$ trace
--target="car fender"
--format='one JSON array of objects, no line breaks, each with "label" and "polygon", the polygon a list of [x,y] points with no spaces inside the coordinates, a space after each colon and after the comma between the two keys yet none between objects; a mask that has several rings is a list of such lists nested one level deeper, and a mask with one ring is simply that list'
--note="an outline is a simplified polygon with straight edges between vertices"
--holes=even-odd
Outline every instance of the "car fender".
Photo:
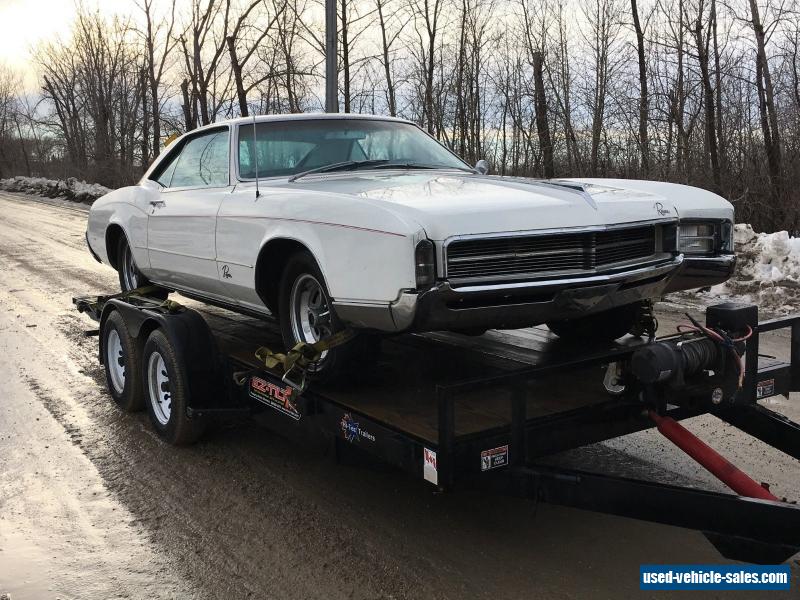
[{"label": "car fender", "polygon": [[109,254],[116,249],[106,248],[106,234],[110,226],[115,225],[121,228],[131,247],[137,267],[146,273],[150,265],[147,247],[147,223],[148,215],[145,208],[150,200],[144,197],[151,193],[139,186],[130,186],[113,191],[95,201],[90,210],[87,228],[87,237],[91,248],[105,264],[111,265]]},{"label": "car fender", "polygon": [[262,248],[274,239],[291,239],[305,246],[315,258],[321,270],[331,297],[337,301],[351,301],[388,302],[396,299],[400,290],[415,287],[412,236],[407,235],[373,231],[357,227],[316,223],[296,223],[278,222],[262,240]]},{"label": "car fender", "polygon": [[233,296],[244,303],[260,305],[261,301],[255,292],[256,262],[262,251],[271,241],[279,239],[294,240],[309,250],[315,258],[325,278],[329,292],[334,299],[358,300],[385,303],[396,299],[400,290],[415,287],[413,253],[415,240],[424,235],[419,225],[403,219],[389,210],[346,195],[302,191],[262,185],[260,197],[256,198],[254,186],[240,185],[221,207],[217,221],[217,251],[220,268]]},{"label": "car fender", "polygon": [[652,194],[656,201],[662,202],[666,207],[672,207],[681,219],[717,219],[734,220],[734,208],[732,204],[720,195],[705,189],[682,184],[643,180],[589,178],[591,179],[570,179],[577,182],[626,188]]}]

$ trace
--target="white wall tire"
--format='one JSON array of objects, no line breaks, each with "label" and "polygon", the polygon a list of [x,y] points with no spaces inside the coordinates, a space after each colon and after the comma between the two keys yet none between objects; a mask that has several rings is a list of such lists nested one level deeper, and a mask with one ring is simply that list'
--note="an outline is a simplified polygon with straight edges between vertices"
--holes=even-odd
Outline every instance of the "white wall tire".
[{"label": "white wall tire", "polygon": [[189,418],[187,410],[189,401],[185,367],[181,364],[173,347],[167,336],[157,328],[149,336],[144,346],[141,364],[142,382],[144,390],[145,402],[152,425],[161,438],[173,445],[187,445],[196,441],[204,431],[204,422],[195,418]]},{"label": "white wall tire", "polygon": [[142,393],[139,363],[140,359],[135,340],[130,334],[124,320],[119,312],[114,310],[104,322],[101,334],[101,349],[107,385],[111,396],[119,407],[126,412],[135,412],[144,409],[144,398]]}]

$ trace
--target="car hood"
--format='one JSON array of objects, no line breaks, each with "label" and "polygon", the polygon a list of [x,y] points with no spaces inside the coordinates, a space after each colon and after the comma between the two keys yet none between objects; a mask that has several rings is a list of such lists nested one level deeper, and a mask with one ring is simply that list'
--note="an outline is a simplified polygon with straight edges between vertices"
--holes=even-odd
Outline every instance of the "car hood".
[{"label": "car hood", "polygon": [[344,194],[361,199],[367,203],[380,205],[406,220],[413,220],[423,227],[431,240],[443,240],[454,235],[493,233],[604,225],[678,218],[677,208],[660,193],[620,185],[619,181],[606,185],[597,180],[587,183],[563,180],[542,181],[530,179],[455,173],[406,171],[389,173],[348,173],[309,177],[301,183],[303,188],[322,192]]}]

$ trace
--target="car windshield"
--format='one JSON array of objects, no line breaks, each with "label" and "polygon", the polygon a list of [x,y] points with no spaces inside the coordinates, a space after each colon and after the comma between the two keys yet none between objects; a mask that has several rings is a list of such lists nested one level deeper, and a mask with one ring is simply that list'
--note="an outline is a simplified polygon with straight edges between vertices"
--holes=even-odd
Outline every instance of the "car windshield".
[{"label": "car windshield", "polygon": [[[350,161],[352,168],[367,168],[380,164],[384,169],[394,163],[403,168],[428,168],[437,167],[470,170],[467,165],[416,126],[400,122],[360,119],[310,119],[261,122],[256,124],[256,143],[253,147],[253,125],[241,124],[239,134],[239,174],[242,179],[254,179],[257,171],[259,177],[290,176]],[[252,158],[257,155],[257,166]]]}]

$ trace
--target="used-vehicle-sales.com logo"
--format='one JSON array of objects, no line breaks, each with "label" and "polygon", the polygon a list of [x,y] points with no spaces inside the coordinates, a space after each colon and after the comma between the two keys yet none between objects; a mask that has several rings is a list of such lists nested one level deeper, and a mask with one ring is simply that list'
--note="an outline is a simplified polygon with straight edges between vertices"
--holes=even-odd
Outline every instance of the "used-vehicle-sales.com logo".
[{"label": "used-vehicle-sales.com logo", "polygon": [[375,436],[365,430],[360,428],[359,423],[353,419],[349,413],[344,413],[340,422],[343,435],[348,442],[353,442],[357,441],[361,438],[365,439],[371,442],[375,442]]}]

